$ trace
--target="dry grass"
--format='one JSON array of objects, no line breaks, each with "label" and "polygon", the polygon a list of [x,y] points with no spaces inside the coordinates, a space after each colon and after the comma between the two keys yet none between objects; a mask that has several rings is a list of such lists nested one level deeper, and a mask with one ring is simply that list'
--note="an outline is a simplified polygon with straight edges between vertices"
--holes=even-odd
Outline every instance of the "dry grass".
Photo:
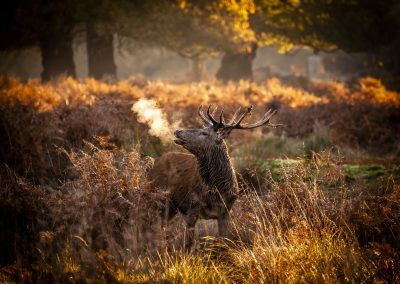
[{"label": "dry grass", "polygon": [[400,99],[397,93],[386,89],[379,80],[369,77],[361,79],[352,87],[347,86],[343,83],[335,82],[308,83],[299,88],[284,85],[278,78],[272,78],[259,85],[245,81],[238,83],[221,84],[216,82],[210,83],[170,84],[157,81],[153,82],[140,77],[136,77],[114,83],[106,83],[90,79],[79,81],[69,78],[61,78],[52,83],[43,84],[38,80],[29,80],[24,83],[15,78],[1,77],[0,83],[1,89],[1,103],[31,105],[41,112],[47,112],[62,104],[72,107],[82,104],[87,105],[92,105],[105,96],[113,96],[117,99],[136,100],[142,97],[154,98],[163,106],[171,106],[185,108],[192,106],[196,107],[202,104],[217,102],[224,106],[235,105],[246,106],[250,104],[264,105],[274,100],[279,101],[288,106],[294,108],[304,107],[316,104],[324,104],[332,102],[344,102],[356,103],[363,102],[375,104],[400,106]]},{"label": "dry grass", "polygon": [[[337,83],[311,83],[303,88],[284,86],[277,78],[260,85],[244,82],[237,85],[201,84],[172,85],[136,78],[111,84],[88,80],[80,82],[68,78],[44,85],[36,81],[23,83],[15,79],[0,78],[0,132],[2,141],[0,175],[0,217],[0,242],[1,246],[0,269],[0,282],[121,283],[223,283],[244,282],[248,283],[349,282],[399,282],[400,260],[400,186],[395,175],[396,168],[373,182],[357,179],[349,181],[342,167],[343,161],[330,151],[321,151],[326,147],[350,145],[357,150],[396,154],[399,136],[399,95],[386,90],[377,80],[369,78],[352,87]],[[218,103],[232,110],[238,105],[257,104],[261,110],[267,105],[281,109],[276,120],[286,124],[285,129],[275,132],[280,137],[254,132],[245,137],[236,134],[230,142],[236,150],[232,151],[236,163],[243,168],[249,167],[258,183],[253,183],[247,176],[242,183],[242,195],[235,204],[232,213],[236,233],[232,240],[205,238],[195,251],[188,253],[181,250],[184,227],[179,216],[169,225],[168,232],[173,238],[167,243],[160,228],[159,212],[164,204],[165,192],[153,190],[146,177],[153,156],[174,148],[149,135],[148,126],[137,123],[138,117],[130,108],[139,98],[154,99],[161,106],[170,122],[180,118],[184,127],[198,126],[192,114],[199,104]],[[273,170],[257,171],[257,163],[265,162],[268,157],[297,156],[306,153],[308,157],[292,164],[280,163],[279,179],[273,178]]]},{"label": "dry grass", "polygon": [[[31,174],[37,178],[54,174],[58,179],[66,161],[54,153],[52,145],[68,148],[83,147],[82,140],[92,141],[93,135],[109,136],[120,147],[128,148],[135,144],[141,143],[143,152],[157,157],[164,150],[153,136],[148,135],[148,128],[137,121],[137,116],[130,108],[140,98],[152,99],[165,111],[167,119],[172,123],[181,120],[182,127],[191,127],[199,125],[194,113],[201,104],[213,103],[225,107],[225,113],[232,113],[239,106],[255,105],[256,116],[271,106],[279,110],[276,120],[286,125],[273,133],[287,137],[304,138],[314,133],[316,123],[326,127],[330,139],[333,144],[365,150],[372,153],[384,154],[399,151],[400,119],[399,113],[400,97],[397,93],[386,90],[379,80],[366,78],[351,86],[333,82],[304,84],[303,88],[286,86],[275,78],[258,85],[244,81],[237,84],[202,83],[173,85],[160,82],[149,82],[140,77],[114,83],[105,83],[89,79],[79,81],[69,78],[60,79],[52,83],[43,84],[35,80],[22,82],[14,78],[0,77],[0,137],[5,144],[0,150],[0,157],[15,168],[19,166],[18,173],[24,175]],[[242,141],[247,139],[241,135],[236,135],[235,140]],[[252,141],[255,137],[248,135],[247,140]]]},{"label": "dry grass", "polygon": [[[73,180],[66,182],[56,191],[17,181],[19,188],[30,195],[8,187],[2,190],[2,209],[25,214],[19,217],[22,225],[31,219],[30,232],[13,231],[20,241],[16,250],[17,261],[14,265],[4,268],[2,274],[3,279],[20,281],[27,270],[32,281],[80,282],[84,281],[135,283],[139,282],[222,283],[240,282],[253,283],[276,282],[295,283],[303,281],[312,283],[329,282],[352,282],[399,281],[399,239],[400,193],[398,185],[388,183],[375,191],[365,192],[361,183],[347,184],[338,162],[327,152],[317,155],[315,159],[292,167],[282,167],[284,178],[281,182],[271,181],[271,188],[265,195],[258,195],[249,189],[237,201],[232,212],[236,236],[231,241],[207,240],[204,248],[192,253],[181,252],[182,242],[175,242],[177,250],[166,244],[159,226],[159,212],[164,203],[164,192],[154,192],[147,183],[146,172],[152,160],[140,158],[137,152],[123,152],[103,138],[98,138],[101,144],[98,148],[87,142],[87,150],[68,153],[72,163]],[[184,228],[180,223],[173,223],[169,230],[181,235]]]},{"label": "dry grass", "polygon": [[[229,259],[236,272],[234,276],[235,281],[252,283],[277,282],[290,283],[353,282],[358,283],[382,280],[389,281],[399,281],[398,268],[399,249],[397,241],[400,227],[394,216],[400,214],[398,185],[388,184],[382,187],[380,193],[364,192],[365,184],[347,184],[343,173],[339,165],[340,161],[333,158],[330,152],[324,152],[315,159],[307,163],[283,169],[283,182],[275,182],[271,180],[272,188],[268,193],[261,196],[250,194],[239,201],[240,210],[233,213],[239,215],[237,222],[239,232],[249,234],[244,239],[251,239],[250,245],[235,245],[228,249]],[[389,214],[384,217],[383,210]]]}]

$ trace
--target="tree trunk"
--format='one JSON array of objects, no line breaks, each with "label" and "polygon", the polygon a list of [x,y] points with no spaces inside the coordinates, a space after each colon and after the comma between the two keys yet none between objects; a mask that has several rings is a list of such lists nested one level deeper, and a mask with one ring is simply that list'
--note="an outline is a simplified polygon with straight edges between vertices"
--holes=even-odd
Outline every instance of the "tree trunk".
[{"label": "tree trunk", "polygon": [[242,79],[251,80],[253,79],[252,64],[254,58],[255,58],[257,47],[257,45],[253,45],[250,52],[245,53],[231,52],[226,52],[222,59],[220,68],[216,74],[217,78],[225,82],[230,81],[238,81]]},{"label": "tree trunk", "polygon": [[195,56],[197,57],[192,58],[192,78],[195,82],[199,82],[205,78],[206,72],[203,60],[200,59],[199,56]]},{"label": "tree trunk", "polygon": [[43,81],[47,81],[58,76],[63,75],[69,76],[76,77],[75,69],[75,65],[73,59],[72,39],[72,34],[59,33],[46,37],[42,39],[40,45],[41,50],[43,73],[42,71],[41,77]]},{"label": "tree trunk", "polygon": [[113,34],[105,32],[101,33],[92,26],[88,24],[86,36],[87,44],[88,66],[88,70],[89,76],[97,79],[101,79],[105,77],[116,77],[116,66],[114,60],[113,38]]},{"label": "tree trunk", "polygon": [[396,38],[393,42],[391,49],[392,55],[392,74],[396,76],[399,76],[400,74],[400,32],[398,32]]}]

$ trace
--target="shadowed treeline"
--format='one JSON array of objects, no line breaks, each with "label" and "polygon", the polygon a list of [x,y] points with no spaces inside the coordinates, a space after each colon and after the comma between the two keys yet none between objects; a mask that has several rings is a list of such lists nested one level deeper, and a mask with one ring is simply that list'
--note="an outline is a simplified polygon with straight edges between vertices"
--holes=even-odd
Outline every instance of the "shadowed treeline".
[{"label": "shadowed treeline", "polygon": [[[198,81],[206,79],[204,62],[211,57],[219,56],[220,64],[215,77],[226,82],[254,78],[253,63],[258,49],[265,46],[272,47],[283,53],[294,54],[305,49],[317,55],[323,52],[345,51],[352,59],[361,55],[363,75],[373,75],[382,77],[399,76],[399,60],[398,56],[399,42],[399,4],[392,1],[324,1],[314,2],[292,1],[213,1],[206,2],[181,0],[177,1],[154,1],[150,2],[121,0],[117,1],[104,0],[99,2],[90,0],[58,3],[46,0],[36,1],[4,1],[1,8],[0,43],[0,51],[12,52],[20,50],[39,50],[42,69],[41,78],[46,81],[61,75],[76,77],[77,73],[73,47],[84,43],[87,60],[77,63],[85,66],[89,76],[97,79],[106,78],[110,79],[117,75],[116,53],[136,53],[139,47],[143,49],[164,49],[192,62],[191,80]],[[326,65],[349,65],[339,57],[326,60]],[[144,58],[136,58],[139,66]],[[269,66],[268,58],[264,65]]]}]

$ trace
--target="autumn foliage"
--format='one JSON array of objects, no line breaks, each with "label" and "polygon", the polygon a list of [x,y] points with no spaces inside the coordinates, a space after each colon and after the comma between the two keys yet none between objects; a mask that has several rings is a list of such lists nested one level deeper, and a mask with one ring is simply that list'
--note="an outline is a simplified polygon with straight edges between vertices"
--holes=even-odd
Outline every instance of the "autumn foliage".
[{"label": "autumn foliage", "polygon": [[[14,78],[1,77],[0,82],[0,158],[0,236],[0,282],[52,282],[73,283],[89,281],[134,283],[141,282],[221,283],[244,282],[252,283],[269,282],[299,283],[399,281],[400,197],[398,160],[400,127],[400,95],[384,87],[378,79],[366,78],[354,83],[291,81],[274,78],[259,84],[247,82],[224,84],[219,83],[175,84],[148,81],[140,76],[110,84],[89,79],[78,81],[67,77],[45,85],[35,80],[24,82]],[[141,106],[158,107],[170,128],[178,122],[180,127],[199,127],[195,114],[198,106],[210,103],[223,107],[228,115],[239,106],[255,105],[255,117],[268,108],[279,109],[274,121],[285,125],[269,134],[256,131],[232,136],[230,143],[241,186],[241,195],[231,211],[236,235],[230,241],[213,237],[201,238],[213,234],[213,226],[197,228],[200,243],[193,253],[181,251],[183,225],[178,216],[168,227],[170,239],[165,240],[159,226],[159,212],[165,201],[165,192],[153,188],[146,178],[154,158],[166,151],[179,149],[162,138],[141,115]],[[339,152],[352,153],[351,160],[363,155],[373,160],[385,161],[388,170],[379,173],[370,180],[349,173]],[[297,158],[292,164],[283,157],[290,156],[289,141],[301,141],[304,145],[322,136],[328,143],[327,149],[320,151],[315,147]],[[279,154],[284,153],[278,167],[266,162]],[[141,99],[149,104],[137,104]]]}]

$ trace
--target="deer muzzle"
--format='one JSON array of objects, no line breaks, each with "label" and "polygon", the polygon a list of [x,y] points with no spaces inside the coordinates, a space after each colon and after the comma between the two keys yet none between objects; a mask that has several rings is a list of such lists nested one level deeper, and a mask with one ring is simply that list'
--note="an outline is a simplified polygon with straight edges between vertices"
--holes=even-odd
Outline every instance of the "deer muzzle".
[{"label": "deer muzzle", "polygon": [[185,140],[183,139],[181,135],[182,133],[182,131],[180,130],[175,130],[174,133],[174,137],[175,135],[176,139],[174,139],[174,142],[179,145],[181,145],[185,144]]}]

